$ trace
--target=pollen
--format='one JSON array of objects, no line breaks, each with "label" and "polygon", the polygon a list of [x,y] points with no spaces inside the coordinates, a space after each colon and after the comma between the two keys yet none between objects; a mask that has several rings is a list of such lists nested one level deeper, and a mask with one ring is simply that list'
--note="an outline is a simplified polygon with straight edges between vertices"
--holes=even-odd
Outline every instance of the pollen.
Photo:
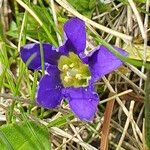
[{"label": "pollen", "polygon": [[73,63],[68,66],[72,68],[76,65],[74,63]]},{"label": "pollen", "polygon": [[67,77],[70,77],[71,75],[69,71],[67,71],[66,74]]},{"label": "pollen", "polygon": [[75,78],[79,80],[83,79],[82,78],[82,74],[76,74]]},{"label": "pollen", "polygon": [[68,83],[72,78],[71,76],[65,76],[64,79],[64,81]]},{"label": "pollen", "polygon": [[62,69],[64,70],[68,70],[69,68],[70,67],[66,64],[64,65],[63,65]]}]

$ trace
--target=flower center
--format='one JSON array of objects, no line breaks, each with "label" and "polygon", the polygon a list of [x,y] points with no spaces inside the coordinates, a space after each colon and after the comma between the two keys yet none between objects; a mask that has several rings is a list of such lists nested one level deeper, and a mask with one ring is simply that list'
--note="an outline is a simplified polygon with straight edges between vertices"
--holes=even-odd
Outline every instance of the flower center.
[{"label": "flower center", "polygon": [[61,72],[60,74],[61,80],[64,86],[67,87],[72,87],[70,86],[77,87],[82,87],[80,86],[84,87],[88,86],[88,83],[91,78],[90,72],[88,66],[88,65],[82,63],[82,62],[78,56],[72,52],[70,52],[68,56],[61,56],[58,62],[58,67]]}]

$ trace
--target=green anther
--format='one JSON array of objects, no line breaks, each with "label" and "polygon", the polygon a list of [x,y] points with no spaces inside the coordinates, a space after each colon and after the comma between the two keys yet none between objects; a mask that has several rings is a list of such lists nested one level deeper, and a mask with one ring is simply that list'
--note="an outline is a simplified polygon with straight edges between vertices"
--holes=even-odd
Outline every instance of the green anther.
[{"label": "green anther", "polygon": [[83,63],[77,55],[72,52],[70,52],[68,56],[61,56],[58,62],[58,67],[61,72],[60,77],[62,82],[65,87],[72,87],[70,86],[77,87],[84,87],[88,86],[88,83],[91,77],[90,74],[89,70],[88,65],[84,64]]}]

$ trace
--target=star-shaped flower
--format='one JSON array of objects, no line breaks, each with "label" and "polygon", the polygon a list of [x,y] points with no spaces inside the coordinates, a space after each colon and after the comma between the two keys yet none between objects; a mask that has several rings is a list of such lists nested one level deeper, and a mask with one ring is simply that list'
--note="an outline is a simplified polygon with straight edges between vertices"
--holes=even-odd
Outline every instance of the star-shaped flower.
[{"label": "star-shaped flower", "polygon": [[[45,68],[47,73],[40,79],[39,84],[37,90],[37,104],[43,107],[48,109],[57,107],[63,99],[67,100],[71,109],[77,117],[78,116],[81,120],[89,121],[92,120],[97,110],[97,106],[99,101],[99,97],[94,88],[94,83],[98,80],[103,76],[111,72],[121,66],[122,62],[112,53],[108,49],[101,44],[88,54],[87,55],[84,53],[86,46],[86,30],[85,23],[81,20],[77,18],[72,18],[64,24],[64,43],[58,48],[46,43],[43,43],[42,46],[44,57]],[[28,67],[33,70],[41,70],[41,61],[40,44],[35,43],[33,44],[27,44],[21,48],[21,56],[22,60],[26,63],[29,58],[34,54],[36,55],[31,62]],[[125,56],[128,54],[120,48],[116,48],[120,54]]]}]

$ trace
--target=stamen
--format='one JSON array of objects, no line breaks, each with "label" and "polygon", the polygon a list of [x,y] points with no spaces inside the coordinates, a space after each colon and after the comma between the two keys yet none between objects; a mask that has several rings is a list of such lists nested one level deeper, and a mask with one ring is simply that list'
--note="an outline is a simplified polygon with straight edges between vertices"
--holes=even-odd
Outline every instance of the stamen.
[{"label": "stamen", "polygon": [[64,81],[68,83],[69,81],[72,77],[70,76],[65,76],[64,79]]},{"label": "stamen", "polygon": [[67,70],[66,75],[67,77],[71,77],[71,73],[68,71]]},{"label": "stamen", "polygon": [[76,65],[73,63],[69,65],[71,68],[72,68]]},{"label": "stamen", "polygon": [[75,78],[79,80],[83,79],[82,78],[82,75],[80,74],[76,74]]},{"label": "stamen", "polygon": [[70,67],[66,64],[64,65],[63,65],[62,69],[64,70],[68,70],[69,68]]},{"label": "stamen", "polygon": [[89,77],[86,77],[87,81],[91,79],[91,76],[87,76]]}]

